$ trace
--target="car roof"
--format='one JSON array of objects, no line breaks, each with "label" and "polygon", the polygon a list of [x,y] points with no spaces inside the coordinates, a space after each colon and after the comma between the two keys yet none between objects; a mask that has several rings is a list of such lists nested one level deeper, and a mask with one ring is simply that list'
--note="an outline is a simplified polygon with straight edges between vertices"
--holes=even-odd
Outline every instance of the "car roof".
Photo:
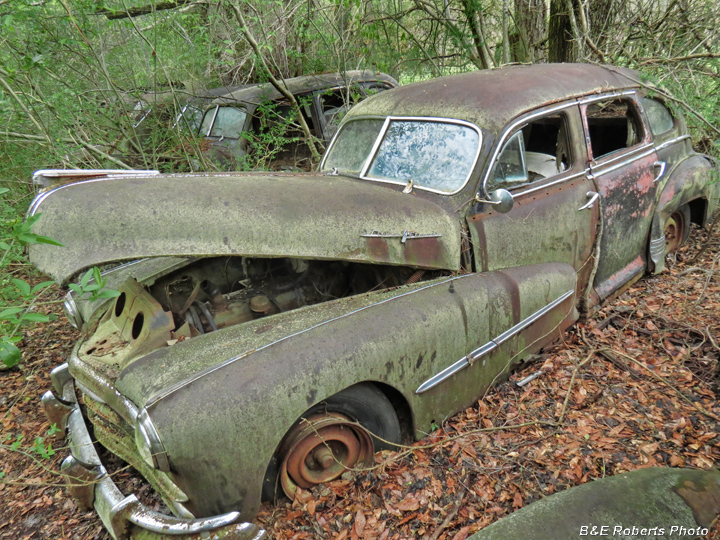
[{"label": "car roof", "polygon": [[429,80],[400,87],[391,91],[380,93],[354,107],[345,119],[366,115],[378,115],[444,117],[468,121],[496,133],[518,115],[541,106],[585,95],[640,86],[640,74],[630,69],[590,64],[534,64],[530,65],[517,65],[477,71]]},{"label": "car roof", "polygon": [[[369,82],[385,82],[394,87],[398,87],[398,82],[393,78],[383,73],[369,70],[356,70],[339,73],[334,73],[315,75],[307,75],[283,80],[289,91],[295,95],[356,83]],[[257,105],[264,101],[278,99],[283,96],[269,83],[265,83],[228,93],[212,101],[211,106],[227,104],[233,102],[240,102]]]}]

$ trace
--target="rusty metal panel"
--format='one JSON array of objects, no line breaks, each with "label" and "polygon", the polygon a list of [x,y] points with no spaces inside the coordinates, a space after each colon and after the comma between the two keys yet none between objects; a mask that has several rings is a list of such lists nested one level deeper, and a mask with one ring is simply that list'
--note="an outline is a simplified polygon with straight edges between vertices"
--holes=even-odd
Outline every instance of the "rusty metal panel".
[{"label": "rusty metal panel", "polygon": [[406,116],[438,116],[439,112],[445,117],[469,121],[486,130],[497,133],[514,118],[524,112],[573,97],[639,86],[633,79],[639,79],[635,71],[587,64],[538,64],[523,66],[512,66],[496,70],[484,70],[403,86],[391,92],[383,92],[356,106],[348,113],[347,118],[368,114]]}]

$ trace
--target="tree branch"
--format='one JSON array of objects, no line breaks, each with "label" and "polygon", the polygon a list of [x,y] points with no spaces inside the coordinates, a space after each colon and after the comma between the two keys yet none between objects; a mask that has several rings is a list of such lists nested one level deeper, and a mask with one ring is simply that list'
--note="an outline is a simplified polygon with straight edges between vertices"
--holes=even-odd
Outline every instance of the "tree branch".
[{"label": "tree branch", "polygon": [[164,1],[149,5],[134,7],[123,11],[119,11],[107,9],[98,10],[93,13],[96,15],[105,15],[108,20],[114,20],[139,16],[150,14],[154,12],[173,9],[184,6],[187,4],[192,2],[192,0],[173,0],[171,1]]},{"label": "tree branch", "polygon": [[270,70],[257,42],[248,27],[241,11],[237,5],[233,4],[231,6],[240,25],[240,30],[243,35],[255,53],[259,61],[262,65],[268,77],[269,81],[278,92],[290,102],[292,108],[296,111],[300,125],[306,139],[306,143],[312,155],[312,159],[316,164],[320,159],[320,155],[314,142],[313,136],[311,132],[300,107],[294,95],[286,88],[284,84],[273,75]]}]

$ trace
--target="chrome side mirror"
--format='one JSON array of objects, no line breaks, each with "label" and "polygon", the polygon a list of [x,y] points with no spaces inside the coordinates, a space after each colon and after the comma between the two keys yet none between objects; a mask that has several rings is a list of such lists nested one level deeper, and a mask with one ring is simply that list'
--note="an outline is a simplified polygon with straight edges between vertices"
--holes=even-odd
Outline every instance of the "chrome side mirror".
[{"label": "chrome side mirror", "polygon": [[513,196],[508,190],[500,188],[495,190],[490,193],[488,199],[482,199],[478,197],[476,200],[478,202],[492,205],[499,213],[507,213],[513,208],[514,202]]}]

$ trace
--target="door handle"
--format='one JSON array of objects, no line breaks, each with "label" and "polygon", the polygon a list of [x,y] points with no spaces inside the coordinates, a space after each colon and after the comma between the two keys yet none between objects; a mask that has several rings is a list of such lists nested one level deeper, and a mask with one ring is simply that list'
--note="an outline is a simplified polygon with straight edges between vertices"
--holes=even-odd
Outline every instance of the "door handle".
[{"label": "door handle", "polygon": [[654,178],[653,183],[656,183],[663,175],[666,169],[666,162],[662,161],[658,161],[654,162],[653,167],[655,169],[659,168],[659,172],[655,179]]},{"label": "door handle", "polygon": [[585,194],[590,200],[584,205],[577,210],[580,211],[588,209],[592,207],[597,199],[600,197],[600,194],[596,192],[589,191]]}]

